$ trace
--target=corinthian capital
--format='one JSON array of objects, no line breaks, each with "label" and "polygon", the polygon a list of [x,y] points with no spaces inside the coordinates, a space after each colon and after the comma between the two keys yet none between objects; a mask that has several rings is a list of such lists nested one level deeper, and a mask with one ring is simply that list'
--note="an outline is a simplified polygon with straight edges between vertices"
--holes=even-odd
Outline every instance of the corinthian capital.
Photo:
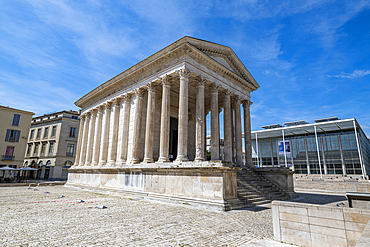
[{"label": "corinthian capital", "polygon": [[171,86],[172,81],[172,77],[166,74],[165,76],[161,78],[161,82],[163,85],[164,86]]},{"label": "corinthian capital", "polygon": [[151,83],[146,84],[146,86],[148,90],[148,92],[152,93],[156,91],[155,90],[157,86],[158,85],[153,82],[149,82]]},{"label": "corinthian capital", "polygon": [[134,90],[135,95],[138,97],[143,97],[145,92],[146,91],[142,88],[138,88]]},{"label": "corinthian capital", "polygon": [[210,86],[211,93],[218,93],[218,91],[220,87],[221,86],[216,85],[218,84],[212,83]]},{"label": "corinthian capital", "polygon": [[191,71],[189,69],[183,68],[182,69],[176,70],[176,73],[181,77],[179,78],[184,78],[189,79],[189,78]]},{"label": "corinthian capital", "polygon": [[202,76],[200,76],[196,78],[195,81],[198,87],[205,86],[207,80]]}]

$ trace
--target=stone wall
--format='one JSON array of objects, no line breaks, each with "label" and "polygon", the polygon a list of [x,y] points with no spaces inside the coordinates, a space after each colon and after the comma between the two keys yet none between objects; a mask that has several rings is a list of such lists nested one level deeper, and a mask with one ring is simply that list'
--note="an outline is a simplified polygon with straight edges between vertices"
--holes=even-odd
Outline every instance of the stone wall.
[{"label": "stone wall", "polygon": [[294,180],[294,186],[296,190],[305,190],[309,189],[318,190],[322,190],[327,192],[331,192],[330,191],[342,194],[345,194],[345,192],[365,192],[370,193],[370,182],[366,180],[364,181],[348,181],[344,182],[340,181],[310,181],[298,180]]},{"label": "stone wall", "polygon": [[272,208],[274,235],[274,240],[307,247],[320,246],[355,246],[360,238],[370,219],[370,210],[349,208],[341,208],[317,205],[298,203],[277,201],[273,201]]},{"label": "stone wall", "polygon": [[126,168],[75,169],[70,169],[67,185],[72,186],[84,187],[84,186],[102,189],[108,189],[130,194],[135,194],[144,198],[179,203],[184,203],[196,206],[220,210],[228,210],[241,208],[242,204],[237,197],[237,186],[236,173],[239,168],[217,167],[176,167],[155,167],[155,165],[148,165],[146,166],[142,164],[141,166]]}]

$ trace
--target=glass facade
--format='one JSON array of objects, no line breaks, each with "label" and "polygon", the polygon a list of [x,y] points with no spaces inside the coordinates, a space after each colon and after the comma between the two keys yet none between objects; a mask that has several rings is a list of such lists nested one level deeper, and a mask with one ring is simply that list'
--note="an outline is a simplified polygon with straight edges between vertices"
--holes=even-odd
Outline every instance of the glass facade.
[{"label": "glass facade", "polygon": [[283,153],[279,148],[279,143],[281,144],[283,140],[282,137],[266,137],[262,138],[258,137],[258,141],[256,143],[256,133],[252,133],[252,156],[253,162],[256,167],[273,166],[277,167],[286,165],[295,170],[296,174],[320,174],[320,165],[322,174],[333,175],[362,175],[361,160],[365,170],[365,174],[369,175],[370,171],[370,141],[359,127],[356,129],[360,148],[358,149],[355,132],[353,128],[350,130],[346,130],[331,132],[317,133],[317,140],[314,132],[300,135],[290,135],[286,134],[285,141],[289,143],[289,152]]}]

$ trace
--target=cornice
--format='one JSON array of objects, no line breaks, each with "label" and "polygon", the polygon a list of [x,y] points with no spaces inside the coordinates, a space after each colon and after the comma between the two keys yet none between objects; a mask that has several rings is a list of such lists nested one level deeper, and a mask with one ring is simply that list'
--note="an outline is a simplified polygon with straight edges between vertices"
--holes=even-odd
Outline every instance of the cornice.
[{"label": "cornice", "polygon": [[[137,64],[101,85],[75,102],[76,105],[82,108],[88,107],[94,104],[95,102],[103,99],[122,90],[128,89],[143,80],[158,73],[167,68],[174,62],[179,63],[187,60],[185,56],[186,55],[195,60],[200,62],[209,69],[233,82],[237,85],[247,88],[249,92],[256,90],[258,87],[252,84],[249,79],[244,78],[222,65],[205,53],[206,52],[217,52],[217,50],[208,48],[201,48],[194,46],[188,42],[184,42],[179,44],[173,43],[179,46],[175,47],[171,49],[163,49],[150,57]],[[227,53],[224,46],[222,46],[223,50],[216,53],[228,58],[228,62],[233,61]],[[241,71],[238,67],[234,62],[232,67],[235,67],[235,71]]]}]

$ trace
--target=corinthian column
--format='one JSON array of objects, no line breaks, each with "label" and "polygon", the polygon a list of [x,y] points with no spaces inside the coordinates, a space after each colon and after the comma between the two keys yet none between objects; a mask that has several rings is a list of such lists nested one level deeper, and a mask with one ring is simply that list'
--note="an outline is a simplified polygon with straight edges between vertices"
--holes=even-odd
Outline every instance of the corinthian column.
[{"label": "corinthian column", "polygon": [[205,79],[201,77],[197,79],[197,89],[198,91],[196,101],[196,155],[195,160],[197,161],[201,161],[205,160],[205,127],[204,129],[205,121],[204,99]]},{"label": "corinthian column", "polygon": [[162,100],[161,119],[160,140],[160,156],[158,160],[158,162],[169,162],[169,139],[170,117],[170,94],[171,84],[172,78],[167,75],[161,79],[162,85],[163,85]]},{"label": "corinthian column", "polygon": [[240,166],[243,164],[242,155],[242,142],[241,123],[241,118],[240,103],[240,99],[237,95],[235,102],[235,135],[236,155],[236,165]]},{"label": "corinthian column", "polygon": [[127,158],[128,140],[129,130],[130,110],[131,95],[126,94],[126,95],[123,96],[123,103],[122,110],[121,114],[123,114],[122,125],[122,133],[121,148],[120,161],[119,161],[121,164],[125,162],[126,162]]},{"label": "corinthian column", "polygon": [[132,157],[130,163],[135,164],[140,162],[140,155],[141,135],[141,121],[143,101],[144,90],[140,88],[136,89],[135,88],[136,101],[135,108],[134,123],[133,136],[133,140]]},{"label": "corinthian column", "polygon": [[153,84],[155,83],[150,83],[147,85],[148,93],[147,114],[146,123],[145,150],[144,154],[145,153],[143,162],[146,163],[150,163],[154,162],[153,157],[154,129],[155,107],[155,95],[156,95],[155,91],[156,85]]},{"label": "corinthian column", "polygon": [[93,109],[90,116],[89,130],[88,133],[87,146],[86,155],[85,166],[90,166],[91,164],[92,153],[94,134],[95,127],[96,109]]},{"label": "corinthian column", "polygon": [[251,134],[251,130],[250,111],[250,106],[252,103],[252,102],[248,100],[243,102],[244,114],[244,130],[245,150],[245,158],[246,160],[245,165],[251,167],[253,167],[252,154],[252,149]]},{"label": "corinthian column", "polygon": [[184,161],[188,161],[187,153],[188,127],[188,86],[190,73],[189,69],[184,68],[176,71],[179,75],[180,79],[179,100],[178,126],[178,152],[176,161],[180,162]]},{"label": "corinthian column", "polygon": [[99,106],[97,110],[96,118],[95,123],[94,139],[93,143],[92,160],[91,166],[97,166],[98,164],[99,157],[101,132],[102,124],[102,117],[104,108],[103,106]]},{"label": "corinthian column", "polygon": [[114,166],[116,161],[117,147],[118,128],[119,116],[120,99],[119,98],[115,98],[112,102],[112,106],[110,120],[109,142],[108,151],[108,162],[110,166]]},{"label": "corinthian column", "polygon": [[231,111],[230,92],[231,91],[226,91],[224,99],[224,155],[225,153],[224,160],[227,162],[232,162],[232,137],[230,125],[232,124]]},{"label": "corinthian column", "polygon": [[107,103],[105,106],[102,123],[101,142],[99,157],[99,166],[105,165],[107,161],[108,142],[109,126],[110,117],[111,107],[111,102],[107,102]]},{"label": "corinthian column", "polygon": [[219,86],[215,84],[214,83],[211,87],[211,160],[218,160],[220,159],[219,146],[219,138],[220,140],[219,131],[219,115],[218,96],[218,92]]},{"label": "corinthian column", "polygon": [[[79,128],[78,139],[76,151],[75,162],[74,166],[78,166],[79,164],[81,148],[81,145],[83,137],[83,132],[85,119],[85,115],[81,115],[80,118],[80,123]],[[31,154],[32,155],[33,153],[34,143],[33,146]]]},{"label": "corinthian column", "polygon": [[83,166],[85,162],[86,156],[86,152],[87,140],[88,130],[90,119],[90,113],[87,113],[85,118],[83,134],[82,138],[81,147],[80,158],[79,162],[79,166]]}]

